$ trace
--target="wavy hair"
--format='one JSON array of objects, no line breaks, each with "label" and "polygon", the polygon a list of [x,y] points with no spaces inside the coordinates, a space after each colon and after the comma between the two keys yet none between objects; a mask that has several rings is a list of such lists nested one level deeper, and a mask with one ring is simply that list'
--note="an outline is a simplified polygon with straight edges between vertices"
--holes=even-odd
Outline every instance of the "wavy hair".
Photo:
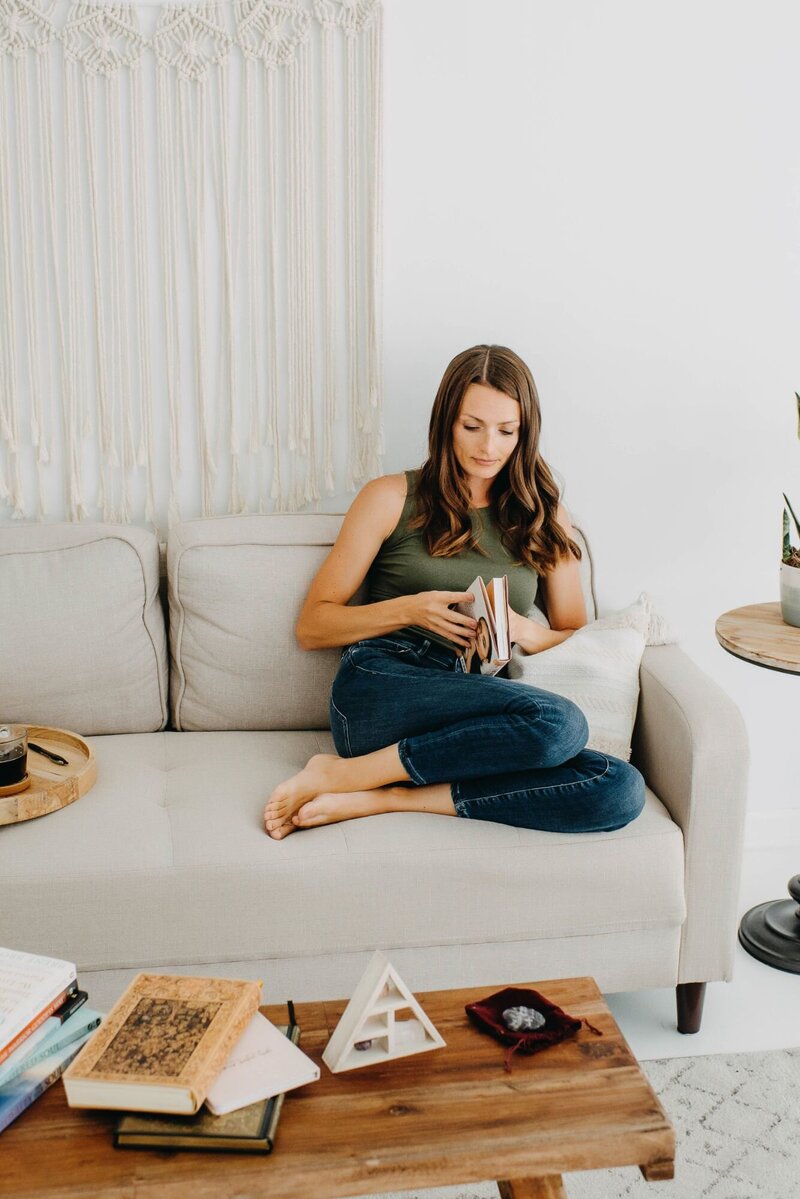
[{"label": "wavy hair", "polygon": [[520,402],[519,439],[509,459],[493,481],[490,491],[490,508],[503,544],[515,560],[543,575],[566,556],[582,557],[578,544],[564,533],[556,518],[560,492],[550,470],[538,451],[542,418],[537,390],[529,368],[510,348],[494,345],[477,345],[458,354],[447,367],[434,400],[428,433],[428,457],[417,474],[416,511],[408,527],[422,530],[430,554],[435,557],[451,557],[469,548],[485,554],[474,533],[470,513],[471,499],[466,475],[455,457],[452,434],[466,390],[473,382],[487,385]]}]

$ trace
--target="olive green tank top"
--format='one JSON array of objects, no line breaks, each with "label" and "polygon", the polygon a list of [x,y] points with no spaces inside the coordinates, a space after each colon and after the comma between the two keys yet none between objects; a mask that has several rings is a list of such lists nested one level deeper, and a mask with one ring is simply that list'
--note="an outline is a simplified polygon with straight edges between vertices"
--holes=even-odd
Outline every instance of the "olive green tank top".
[{"label": "olive green tank top", "polygon": [[[532,605],[537,591],[538,577],[534,570],[516,561],[502,543],[489,507],[470,510],[473,528],[487,557],[471,548],[451,557],[434,557],[429,554],[422,531],[408,529],[408,522],[413,516],[417,471],[406,471],[407,494],[401,515],[393,531],[383,543],[366,576],[367,602],[377,602],[404,595],[433,590],[466,591],[479,574],[486,582],[496,576],[507,575],[510,608],[524,616]],[[424,628],[410,626],[413,631],[451,648],[459,648],[444,637]]]}]

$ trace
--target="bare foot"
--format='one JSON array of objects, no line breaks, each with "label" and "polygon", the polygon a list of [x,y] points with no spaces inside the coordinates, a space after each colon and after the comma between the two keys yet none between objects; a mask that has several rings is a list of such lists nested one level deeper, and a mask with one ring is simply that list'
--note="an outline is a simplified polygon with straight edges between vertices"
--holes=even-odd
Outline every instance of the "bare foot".
[{"label": "bare foot", "polygon": [[398,810],[408,798],[408,790],[400,787],[389,786],[372,790],[335,793],[323,793],[302,805],[291,819],[296,828],[312,827],[369,815]]},{"label": "bare foot", "polygon": [[302,805],[322,792],[330,790],[334,782],[333,768],[340,760],[336,754],[318,754],[311,757],[305,767],[295,775],[281,783],[274,789],[268,800],[264,810],[264,819],[266,831],[271,835],[290,820],[292,816]]}]

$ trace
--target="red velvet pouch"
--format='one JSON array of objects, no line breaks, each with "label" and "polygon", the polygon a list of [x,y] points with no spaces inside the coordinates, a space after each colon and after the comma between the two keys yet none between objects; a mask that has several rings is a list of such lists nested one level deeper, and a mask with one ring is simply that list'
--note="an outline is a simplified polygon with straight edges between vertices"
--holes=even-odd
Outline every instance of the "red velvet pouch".
[{"label": "red velvet pouch", "polygon": [[[570,1016],[540,993],[532,989],[508,987],[482,1000],[465,1005],[465,1011],[474,1025],[509,1046],[505,1056],[505,1071],[511,1072],[511,1056],[518,1051],[527,1054],[536,1053],[577,1033],[583,1023],[598,1036],[603,1033],[587,1021]],[[546,1022],[536,1030],[513,1031],[504,1024],[502,1015],[505,1009],[521,1006],[533,1008],[544,1016]]]}]

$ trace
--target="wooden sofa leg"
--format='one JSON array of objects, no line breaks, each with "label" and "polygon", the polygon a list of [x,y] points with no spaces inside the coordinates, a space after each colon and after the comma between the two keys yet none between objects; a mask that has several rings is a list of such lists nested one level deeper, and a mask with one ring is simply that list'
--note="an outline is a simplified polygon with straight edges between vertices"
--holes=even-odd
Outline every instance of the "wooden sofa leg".
[{"label": "wooden sofa leg", "polygon": [[677,1025],[679,1033],[688,1034],[696,1033],[700,1030],[706,987],[706,982],[677,984],[676,989],[677,1013]]}]

